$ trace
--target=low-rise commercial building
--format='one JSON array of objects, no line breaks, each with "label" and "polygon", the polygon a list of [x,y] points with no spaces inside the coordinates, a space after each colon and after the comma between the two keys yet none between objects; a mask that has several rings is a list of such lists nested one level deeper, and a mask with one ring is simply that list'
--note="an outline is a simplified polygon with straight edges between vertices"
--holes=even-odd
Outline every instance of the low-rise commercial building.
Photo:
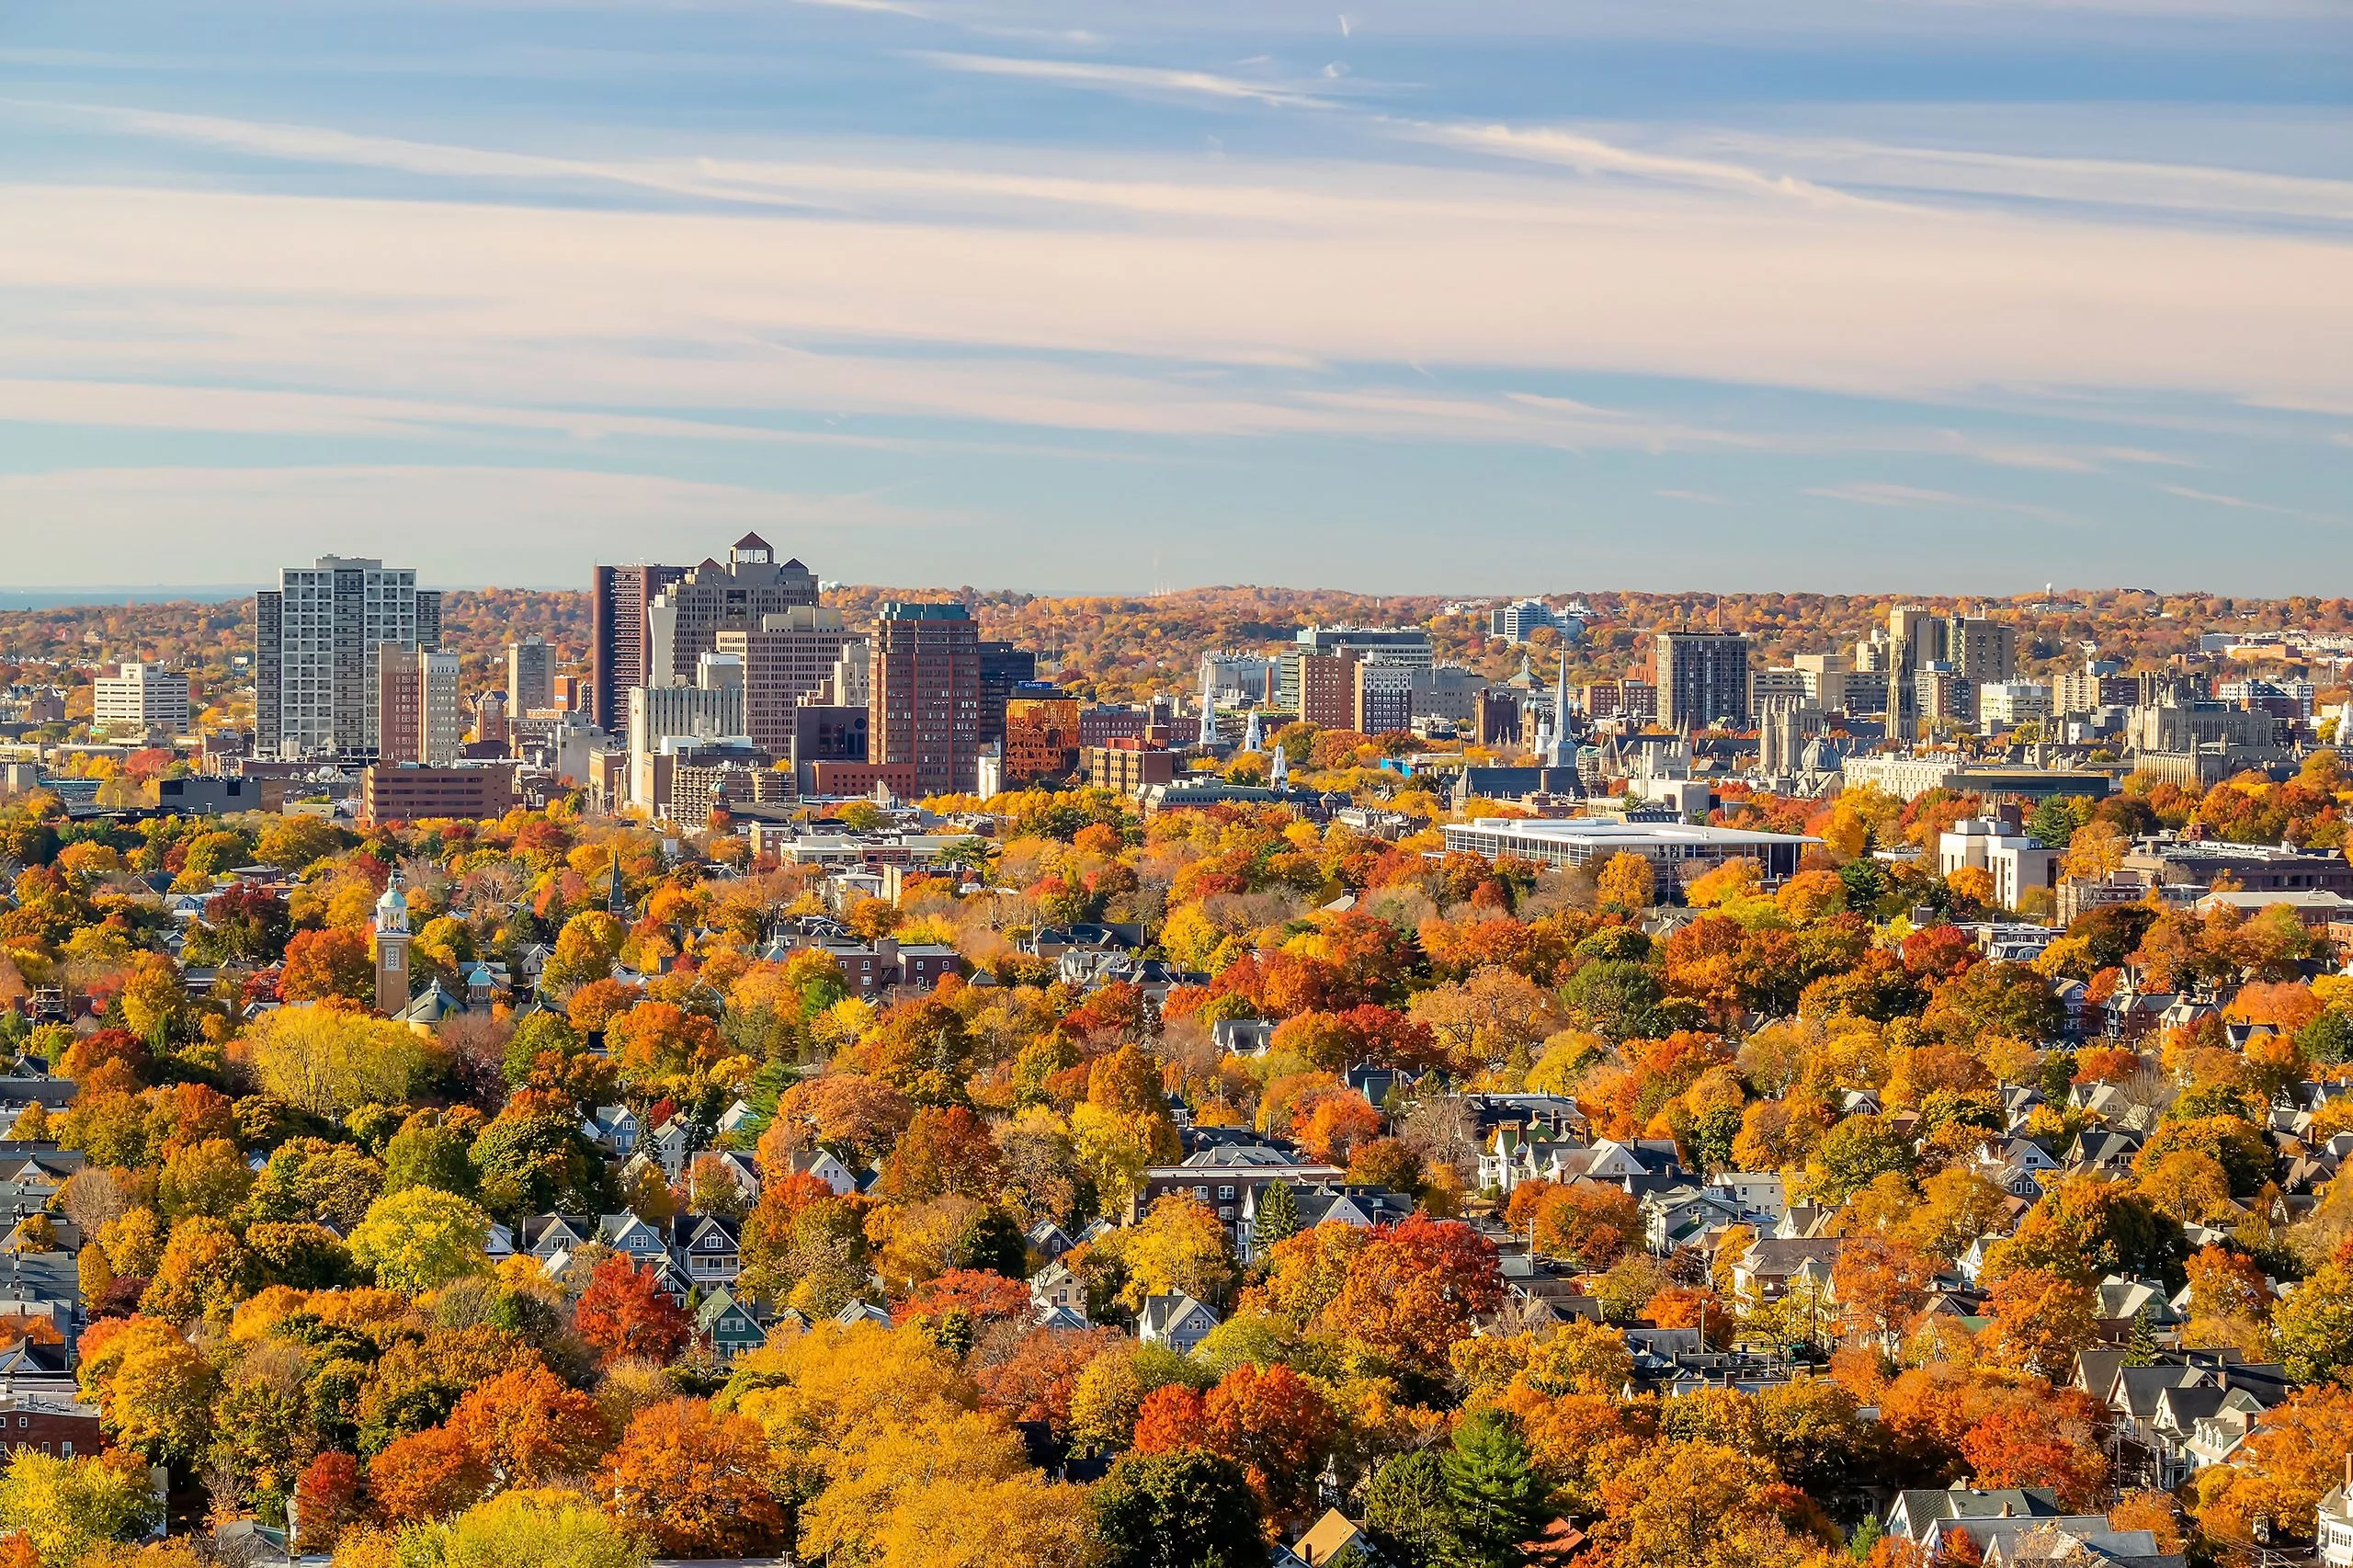
[{"label": "low-rise commercial building", "polygon": [[1733,858],[1756,859],[1768,882],[1783,880],[1797,873],[1806,849],[1821,843],[1818,838],[1681,823],[1638,821],[1607,815],[1560,819],[1482,819],[1444,827],[1446,851],[1476,854],[1489,859],[1516,858],[1552,867],[1600,867],[1620,853],[1634,853],[1653,861],[1661,886],[1675,885]]},{"label": "low-rise commercial building", "polygon": [[1176,777],[1175,754],[1165,749],[1148,746],[1139,740],[1118,740],[1104,745],[1088,747],[1084,754],[1084,768],[1092,785],[1124,794],[1137,794],[1150,786],[1171,783]]},{"label": "low-rise commercial building", "polygon": [[388,822],[435,819],[484,820],[503,816],[515,804],[514,768],[501,766],[431,767],[415,765],[373,765],[362,770],[358,820],[362,827],[372,827]]}]

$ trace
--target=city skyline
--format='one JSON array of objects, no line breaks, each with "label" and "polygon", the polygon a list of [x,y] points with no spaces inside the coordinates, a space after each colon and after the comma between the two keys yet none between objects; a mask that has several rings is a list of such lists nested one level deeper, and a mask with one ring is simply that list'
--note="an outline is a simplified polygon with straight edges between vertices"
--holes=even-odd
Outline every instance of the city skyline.
[{"label": "city skyline", "polygon": [[[2343,35],[2320,6],[1806,5],[1762,30],[1728,7],[1323,8],[822,6],[669,9],[452,5],[427,32],[366,8],[287,20],[261,0],[238,0],[206,19],[234,45],[209,51],[168,7],[134,7],[140,51],[62,6],[11,18],[0,221],[28,240],[0,259],[0,535],[104,537],[163,584],[242,582],[335,542],[413,562],[432,583],[570,585],[573,562],[682,558],[693,541],[746,530],[799,540],[843,581],[980,583],[1067,594],[1256,580],[1390,592],[1425,587],[1436,552],[1453,593],[1503,592],[1530,578],[1650,587],[2007,592],[2068,579],[2277,595],[2349,565],[2347,333]],[[18,590],[91,585],[88,556],[36,547],[11,564]]]}]

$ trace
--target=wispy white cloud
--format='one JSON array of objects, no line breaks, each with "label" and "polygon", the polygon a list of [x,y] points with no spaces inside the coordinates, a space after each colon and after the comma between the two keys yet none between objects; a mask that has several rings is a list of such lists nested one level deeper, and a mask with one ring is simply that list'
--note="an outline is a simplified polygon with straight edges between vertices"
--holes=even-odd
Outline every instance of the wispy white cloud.
[{"label": "wispy white cloud", "polygon": [[1680,132],[1669,138],[1677,146],[1753,161],[1767,160],[1824,184],[1902,192],[1914,197],[1957,194],[2100,208],[2139,208],[2163,210],[2353,222],[2353,181],[2224,167],[1879,143],[1851,139],[1828,139],[1711,130]]},{"label": "wispy white cloud", "polygon": [[1947,492],[1884,482],[1847,482],[1837,484],[1806,489],[1806,494],[1861,505],[1912,509],[1968,504],[1967,498]]},{"label": "wispy white cloud", "polygon": [[[890,411],[1098,428],[1127,428],[1143,381],[1151,426],[1245,431],[1271,399],[1171,379],[1168,368],[1453,367],[1552,372],[1610,371],[1854,392],[1973,396],[2001,387],[2054,388],[2353,401],[2353,369],[2333,347],[2353,335],[2353,245],[2309,236],[2147,232],[1990,213],[1929,215],[1722,201],[1706,192],[1614,194],[1529,182],[1524,207],[1427,198],[1409,180],[1388,203],[1330,205],[1305,226],[1275,213],[1294,172],[1244,170],[1215,217],[1186,212],[1176,181],[1148,230],[1113,217],[1042,226],[983,213],[912,224],[773,212],[686,213],[47,186],[0,187],[0,283],[17,306],[0,324],[0,361],[29,379],[248,382],[451,401]],[[860,363],[807,351],[824,342],[891,347]]]},{"label": "wispy white cloud", "polygon": [[2063,510],[2039,505],[1968,496],[1938,489],[1920,487],[1899,483],[1858,481],[1804,489],[1804,494],[1856,505],[1906,510],[1963,510],[1975,513],[2016,515],[2054,524],[2077,525],[2080,519]]},{"label": "wispy white cloud", "polygon": [[1245,102],[1286,108],[1330,108],[1339,102],[1325,93],[1297,84],[1263,82],[1205,71],[1063,60],[927,51],[915,56],[943,68],[970,74],[1044,81],[1079,88]]},{"label": "wispy white cloud", "polygon": [[[0,475],[0,509],[28,537],[105,537],[120,560],[135,560],[153,582],[222,581],[260,575],[283,561],[314,555],[320,518],[335,517],[339,537],[381,555],[468,562],[466,581],[537,584],[571,576],[578,560],[623,558],[658,544],[702,550],[712,534],[741,526],[821,533],[933,529],[970,520],[958,510],[922,508],[868,494],[809,494],[642,473],[513,467],[336,465],[332,466],[82,468]],[[63,550],[30,552],[11,575],[22,585],[68,585],[89,578],[88,558]],[[551,562],[543,541],[562,537],[566,557]]]},{"label": "wispy white cloud", "polygon": [[2176,485],[2158,486],[2165,493],[2181,498],[2234,511],[2250,512],[2289,517],[2305,521],[2335,524],[2343,520],[2339,517],[2306,509],[2259,501],[2240,496]]},{"label": "wispy white cloud", "polygon": [[1586,175],[1625,176],[1651,181],[1706,187],[1755,195],[1847,204],[1858,199],[1833,188],[1784,175],[1777,176],[1737,164],[1640,150],[1568,129],[1494,124],[1447,124],[1398,119],[1387,122],[1403,135],[1458,149],[1572,168]]}]

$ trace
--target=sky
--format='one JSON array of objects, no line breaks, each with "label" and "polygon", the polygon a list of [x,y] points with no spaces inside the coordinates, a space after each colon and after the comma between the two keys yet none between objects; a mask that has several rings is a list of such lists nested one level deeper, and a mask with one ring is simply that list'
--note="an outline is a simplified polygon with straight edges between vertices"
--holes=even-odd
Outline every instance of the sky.
[{"label": "sky", "polygon": [[17,0],[0,12],[0,589],[256,583],[322,553],[383,557],[442,585],[584,585],[594,561],[699,560],[752,528],[831,580],[1127,594],[1231,582],[1469,595],[1620,588],[2022,593],[2052,583],[2264,595],[2353,592],[2353,12],[2337,0],[1344,0],[1346,11],[1295,0]]}]

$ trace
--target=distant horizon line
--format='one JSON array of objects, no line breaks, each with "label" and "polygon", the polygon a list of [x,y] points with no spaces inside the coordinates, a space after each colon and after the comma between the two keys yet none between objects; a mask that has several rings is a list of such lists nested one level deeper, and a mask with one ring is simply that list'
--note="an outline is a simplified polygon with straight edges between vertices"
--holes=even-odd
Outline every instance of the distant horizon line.
[{"label": "distant horizon line", "polygon": [[[1676,596],[1680,595],[1808,595],[1833,599],[1903,597],[1986,601],[2004,604],[2032,603],[2031,589],[2007,594],[1975,591],[1884,589],[1836,590],[1794,587],[1733,589],[1595,587],[1538,591],[1376,591],[1341,586],[1251,583],[1208,583],[1151,589],[1097,587],[1044,590],[1001,586],[828,582],[825,590],[886,588],[920,593],[949,593],[966,589],[982,594],[1024,594],[1040,599],[1116,597],[1148,600],[1217,589],[1246,589],[1299,594],[1329,593],[1375,599],[1491,600],[1506,604],[1530,598],[1582,598],[1604,595]],[[180,603],[219,604],[253,596],[266,585],[218,583],[155,585],[87,585],[0,589],[0,611],[47,608],[63,609]],[[2166,590],[2120,585],[2044,589],[2044,601],[2079,599],[2080,596],[2144,596],[2159,599],[2192,597],[2220,597],[2241,603],[2277,603],[2311,595],[2232,593],[2196,588]],[[419,583],[420,589],[449,592],[592,593],[591,585],[491,583]]]}]

